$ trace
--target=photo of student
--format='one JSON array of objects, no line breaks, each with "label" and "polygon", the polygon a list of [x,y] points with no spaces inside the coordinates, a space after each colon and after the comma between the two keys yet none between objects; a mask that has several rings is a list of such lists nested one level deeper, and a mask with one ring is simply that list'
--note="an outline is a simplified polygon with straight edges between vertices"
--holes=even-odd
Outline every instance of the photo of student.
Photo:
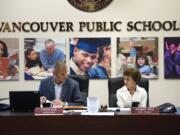
[{"label": "photo of student", "polygon": [[53,75],[53,69],[55,62],[59,61],[64,62],[65,62],[65,39],[55,39],[37,38],[27,38],[24,40],[25,46],[25,80],[42,79],[46,78]]},{"label": "photo of student", "polygon": [[136,61],[137,51],[135,47],[135,41],[131,38],[130,37],[129,41],[128,45],[129,43],[130,52],[129,53],[129,57],[128,57],[131,63],[134,65]]},{"label": "photo of student", "polygon": [[177,49],[175,55],[175,62],[176,68],[177,76],[180,76],[180,41],[177,47]]},{"label": "photo of student", "polygon": [[103,46],[99,47],[98,52],[98,60],[96,65],[91,68],[90,69],[88,73],[89,77],[91,78],[95,78],[95,79],[99,78],[102,79],[106,79],[111,77],[111,47],[110,38],[105,38],[107,39],[102,39],[101,42],[105,42],[101,44],[105,44]]},{"label": "photo of student", "polygon": [[180,59],[180,37],[165,37],[164,40],[164,65],[165,71],[164,69],[165,74],[165,78],[180,78],[180,61],[179,63]]},{"label": "photo of student", "polygon": [[19,43],[18,39],[12,38],[1,38],[0,41],[0,80],[18,80],[19,78],[19,57],[18,59],[19,55]]},{"label": "photo of student", "polygon": [[117,76],[123,76],[123,72],[128,68],[133,67],[131,68],[136,68],[141,71],[140,72],[142,76],[143,77],[147,78],[152,79],[158,78],[158,40],[156,37],[120,37],[122,38],[117,38],[117,62],[116,66],[117,68],[116,70]]},{"label": "photo of student", "polygon": [[43,65],[44,69],[48,71],[49,72],[53,72],[53,67],[56,61],[66,62],[65,61],[65,55],[62,50],[59,50],[61,49],[55,47],[55,42],[51,39],[47,39],[45,42],[45,49],[41,50],[40,53],[40,59]]},{"label": "photo of student", "polygon": [[[39,58],[37,53],[34,49],[30,48],[28,48],[25,53],[25,59],[26,57],[25,64],[25,71],[30,74],[31,73],[34,71],[35,72],[36,70],[37,74],[45,71]],[[27,75],[29,74],[25,74],[26,76],[26,80],[30,79],[28,80],[34,79],[30,76]]]},{"label": "photo of student", "polygon": [[[111,73],[111,53],[110,38],[74,38],[77,40],[71,39],[70,46],[74,46],[72,47],[70,47],[70,53],[72,57],[70,59],[70,74],[75,75],[86,75],[90,78],[94,78],[98,79],[103,78],[108,78]],[[75,41],[73,44],[72,41]],[[72,50],[73,52],[73,53],[71,52]]]},{"label": "photo of student", "polygon": [[147,56],[145,54],[141,54],[143,55],[137,56],[136,62],[136,66],[139,70],[142,75],[150,75],[151,71],[151,68],[150,68]]},{"label": "photo of student", "polygon": [[34,49],[30,48],[28,48],[25,53],[26,62],[25,67],[27,69],[29,69],[33,67],[40,66],[38,67],[42,68],[43,71],[44,69],[40,60],[37,53]]},{"label": "photo of student", "polygon": [[0,57],[8,57],[8,51],[6,43],[0,40]]}]

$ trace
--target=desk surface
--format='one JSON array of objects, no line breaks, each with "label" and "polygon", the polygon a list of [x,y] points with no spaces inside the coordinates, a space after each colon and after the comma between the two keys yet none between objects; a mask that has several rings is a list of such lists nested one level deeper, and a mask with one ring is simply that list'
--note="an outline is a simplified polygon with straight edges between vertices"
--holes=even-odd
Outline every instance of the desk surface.
[{"label": "desk surface", "polygon": [[132,114],[118,113],[114,116],[91,116],[73,115],[51,116],[36,116],[32,113],[20,113],[0,112],[0,132],[2,135],[9,134],[7,135],[14,134],[20,134],[27,135],[42,134],[44,135],[49,134],[53,135],[58,134],[74,134],[78,133],[78,135],[90,135],[97,134],[101,135],[102,134],[106,135],[106,134],[110,135],[113,133],[118,133],[124,135],[132,134],[143,135],[147,134],[156,135],[154,134],[163,135],[180,135],[180,109],[178,109],[178,112],[174,114],[169,114],[147,115],[136,115]]}]

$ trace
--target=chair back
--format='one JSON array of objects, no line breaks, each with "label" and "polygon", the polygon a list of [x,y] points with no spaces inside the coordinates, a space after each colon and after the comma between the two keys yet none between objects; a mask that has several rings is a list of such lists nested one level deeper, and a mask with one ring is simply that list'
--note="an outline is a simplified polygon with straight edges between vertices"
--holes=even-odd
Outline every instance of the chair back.
[{"label": "chair back", "polygon": [[84,105],[87,105],[87,100],[89,88],[89,80],[88,76],[80,75],[70,75],[68,76],[74,80],[76,80],[79,84],[80,91],[82,98],[83,102],[84,100]]},{"label": "chair back", "polygon": [[[109,107],[117,107],[117,102],[116,91],[120,88],[124,86],[124,81],[123,77],[117,77],[115,78],[111,78],[108,80],[108,84],[109,98]],[[145,89],[147,92],[147,106],[149,106],[149,80],[145,78],[141,78],[141,79],[138,84],[139,86],[145,88]]]}]

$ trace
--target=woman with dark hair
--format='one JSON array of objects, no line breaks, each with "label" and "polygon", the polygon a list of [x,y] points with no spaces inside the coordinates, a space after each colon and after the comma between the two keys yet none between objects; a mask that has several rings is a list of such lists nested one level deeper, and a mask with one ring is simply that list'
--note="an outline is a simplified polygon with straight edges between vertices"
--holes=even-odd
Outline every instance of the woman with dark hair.
[{"label": "woman with dark hair", "polygon": [[8,57],[8,51],[6,43],[0,40],[0,57]]},{"label": "woman with dark hair", "polygon": [[25,69],[29,69],[33,67],[39,66],[39,69],[40,67],[43,72],[44,70],[42,64],[39,58],[37,53],[34,49],[28,48],[25,53],[26,62],[25,67]]},{"label": "woman with dark hair", "polygon": [[1,57],[0,62],[0,79],[6,79],[7,76],[8,78],[8,64],[9,66],[8,61],[8,52],[7,48],[6,43],[0,40],[0,59]]},{"label": "woman with dark hair", "polygon": [[140,104],[137,106],[142,107],[146,107],[147,101],[147,93],[145,89],[137,85],[141,78],[141,74],[140,74],[139,70],[138,70],[134,68],[129,68],[123,73],[124,77],[124,84],[125,84],[122,88],[118,89],[116,93],[117,99],[117,104],[119,107],[126,108],[132,107],[132,104],[136,102],[136,103]]}]

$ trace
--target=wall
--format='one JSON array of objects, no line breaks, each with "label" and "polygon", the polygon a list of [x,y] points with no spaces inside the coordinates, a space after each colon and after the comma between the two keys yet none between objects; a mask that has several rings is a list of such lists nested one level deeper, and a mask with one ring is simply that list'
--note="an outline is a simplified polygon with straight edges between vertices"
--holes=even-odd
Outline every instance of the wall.
[{"label": "wall", "polygon": [[[33,0],[29,1],[21,0],[0,0],[0,21],[15,22],[21,21],[23,22],[27,21],[31,22],[36,21],[70,21],[74,23],[78,23],[80,21],[108,21],[121,21],[125,24],[129,21],[140,21],[138,20],[147,21],[153,21],[160,20],[158,21],[175,20],[180,21],[180,17],[179,13],[180,9],[180,0],[150,0],[115,0],[106,8],[100,11],[93,13],[88,13],[80,11],[71,6],[66,0]],[[24,55],[23,51],[24,47],[24,38],[33,37],[44,38],[48,38],[55,37],[53,38],[63,37],[67,39],[70,37],[99,37],[106,36],[112,38],[112,48],[113,52],[116,52],[116,38],[119,37],[137,36],[152,37],[159,37],[159,64],[160,74],[159,79],[155,80],[150,80],[150,105],[155,106],[165,102],[173,102],[176,106],[180,106],[180,99],[178,95],[180,95],[180,88],[179,80],[168,80],[164,79],[163,44],[163,37],[168,36],[180,36],[179,31],[177,32],[170,31],[170,32],[161,31],[157,32],[127,32],[125,27],[123,27],[121,32],[81,32],[81,33],[77,31],[68,33],[69,32],[60,32],[52,33],[54,32],[38,33],[0,33],[0,38],[19,38],[20,50],[20,81],[0,81],[0,98],[8,97],[8,90],[38,90],[39,85],[39,81],[25,81],[23,77],[24,59]],[[90,80],[90,89],[89,96],[99,96],[101,104],[108,104],[108,95],[107,80]],[[115,77],[115,65],[116,53],[112,53],[112,59],[113,77]]]}]

